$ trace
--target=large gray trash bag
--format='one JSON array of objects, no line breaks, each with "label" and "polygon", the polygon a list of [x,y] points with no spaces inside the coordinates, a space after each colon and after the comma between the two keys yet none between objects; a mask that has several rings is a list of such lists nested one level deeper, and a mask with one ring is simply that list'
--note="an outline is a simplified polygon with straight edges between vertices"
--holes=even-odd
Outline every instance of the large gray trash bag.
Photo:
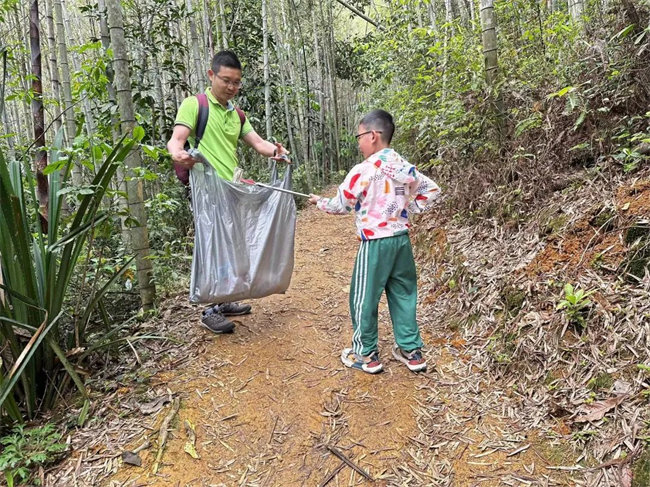
[{"label": "large gray trash bag", "polygon": [[[190,287],[190,301],[196,303],[218,303],[250,298],[257,298],[285,292],[290,283],[294,262],[294,240],[296,217],[296,207],[292,195],[265,188],[232,183],[217,176],[213,169],[203,164],[196,164],[191,171],[192,204],[195,222],[195,238]],[[278,180],[275,165],[272,172],[271,185],[290,189],[292,166],[288,165],[282,181]]]}]

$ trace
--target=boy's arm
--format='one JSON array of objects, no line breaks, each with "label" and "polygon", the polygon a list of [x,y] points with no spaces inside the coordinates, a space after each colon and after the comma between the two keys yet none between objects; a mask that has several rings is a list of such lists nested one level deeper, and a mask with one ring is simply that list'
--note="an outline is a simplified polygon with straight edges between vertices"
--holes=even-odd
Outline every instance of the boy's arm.
[{"label": "boy's arm", "polygon": [[315,202],[318,208],[330,214],[344,214],[353,210],[358,200],[362,193],[362,188],[360,183],[361,173],[356,165],[348,174],[343,182],[338,188],[337,195],[331,198],[318,198]]},{"label": "boy's arm", "polygon": [[411,213],[420,213],[429,209],[440,196],[441,195],[441,191],[438,185],[432,180],[415,169],[415,181],[410,184],[410,194],[414,196],[413,200],[409,204],[407,209]]}]

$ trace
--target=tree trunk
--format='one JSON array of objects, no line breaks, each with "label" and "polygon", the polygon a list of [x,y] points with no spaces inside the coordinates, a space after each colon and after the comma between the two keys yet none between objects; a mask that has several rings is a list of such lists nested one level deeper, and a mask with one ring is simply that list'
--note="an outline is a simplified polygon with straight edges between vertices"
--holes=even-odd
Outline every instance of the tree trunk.
[{"label": "tree trunk", "polygon": [[[66,40],[67,39],[63,21],[63,12],[61,0],[53,0],[56,28],[57,41],[59,50],[59,54],[58,58],[61,71],[61,85],[63,89],[63,103],[64,118],[66,130],[66,145],[72,146],[76,133],[76,127],[75,112],[72,100],[70,71],[68,61],[68,54]],[[81,184],[81,174],[76,163],[72,165],[72,175],[73,183],[76,187]]]},{"label": "tree trunk", "polygon": [[[107,14],[105,0],[98,0],[100,36],[103,50],[106,53],[110,48],[110,35],[107,20]],[[108,81],[107,86],[108,98],[111,105],[116,105],[117,100],[114,83],[114,74],[112,65],[108,63],[105,71]],[[119,137],[119,115],[114,112],[111,115],[111,129],[114,141],[117,141]]]},{"label": "tree trunk", "polygon": [[195,76],[190,77],[190,85],[195,92],[200,91],[204,82],[204,70],[199,49],[200,44],[198,38],[196,24],[194,20],[194,12],[191,0],[186,0],[186,4],[188,12],[189,26],[192,50],[193,61],[194,63]]},{"label": "tree trunk", "polygon": [[[143,199],[143,189],[142,180],[134,175],[134,170],[142,166],[142,160],[140,150],[136,145],[124,162],[131,173],[127,185],[129,210],[136,223],[130,230],[130,240],[132,249],[136,256],[136,264],[140,295],[142,304],[144,310],[153,309],[155,297],[155,288],[153,277],[152,261],[149,257],[150,253],[147,226],[147,217]],[[123,15],[119,0],[109,0],[106,4],[111,42],[114,54],[114,66],[117,97],[121,121],[121,130],[123,134],[132,134],[136,125],[132,99],[128,60],[123,27]]]},{"label": "tree trunk", "polygon": [[62,125],[61,116],[61,108],[62,104],[61,99],[60,85],[58,73],[58,65],[56,53],[56,46],[54,20],[51,0],[46,0],[46,11],[48,31],[48,44],[50,59],[50,79],[56,107],[54,111],[54,120],[53,125],[55,132],[58,132]]},{"label": "tree trunk", "polygon": [[493,0],[481,0],[481,21],[483,33],[482,38],[485,67],[485,75],[488,86],[493,87],[496,77],[498,65],[497,64],[497,48],[496,25],[496,18],[493,5]]},{"label": "tree trunk", "polygon": [[496,125],[500,138],[503,132],[503,125],[502,120],[503,110],[501,97],[498,93],[495,97],[498,69],[497,46],[496,23],[496,17],[493,4],[494,0],[481,0],[480,6],[480,15],[483,34],[482,35],[483,50],[485,66],[485,74],[487,86],[493,100],[493,105],[496,122]]},{"label": "tree trunk", "polygon": [[[95,125],[93,113],[90,102],[90,100],[85,92],[81,94],[81,102],[83,110],[86,132],[89,139],[95,134]],[[69,39],[73,32],[80,32],[80,29],[72,29],[71,23],[65,3],[65,0],[61,0],[61,3],[65,21],[65,26]],[[71,56],[72,61],[75,72],[80,72],[80,67],[79,56],[77,53],[73,52]],[[77,167],[81,175],[82,166],[77,166]]]},{"label": "tree trunk", "polygon": [[[210,14],[211,10],[209,8],[207,0],[203,0],[203,5],[204,13],[203,17],[204,25],[204,29],[206,33],[207,51],[209,55],[208,64],[209,65],[215,53],[213,36],[212,35],[212,29],[210,20],[211,18]],[[219,38],[218,27],[217,30],[217,42],[219,42]],[[217,23],[214,25],[218,25],[219,20],[217,17]],[[219,15],[217,12],[217,16]]]},{"label": "tree trunk", "polygon": [[437,17],[435,9],[435,5],[434,0],[430,0],[432,1],[428,4],[428,9],[430,24],[431,29],[435,32],[436,30],[437,32]]},{"label": "tree trunk", "polygon": [[305,155],[306,159],[310,158],[312,141],[311,136],[311,126],[310,113],[311,109],[310,104],[311,97],[310,92],[310,81],[306,56],[304,37],[302,33],[302,27],[300,21],[299,14],[293,0],[290,0],[293,8],[295,21],[291,23],[297,27],[298,41],[300,43],[301,55],[297,56],[299,65],[302,64],[300,67],[304,72],[305,99],[303,132],[305,135]]},{"label": "tree trunk", "polygon": [[[296,64],[299,64],[298,57],[293,49],[293,45],[285,41],[283,44],[286,49],[287,55],[285,62],[288,68],[289,80],[289,86],[294,86],[293,95],[295,99],[296,112],[297,138],[298,142],[306,169],[306,171],[310,172],[310,162],[306,131],[305,127],[307,126],[305,111],[299,91],[301,85],[300,76],[296,73]],[[288,31],[290,36],[296,37],[293,23],[288,23],[284,2],[280,2],[280,7],[282,19],[282,25],[289,26]],[[317,182],[318,180],[318,171],[316,171]]]},{"label": "tree trunk", "polygon": [[37,181],[37,192],[43,227],[43,232],[47,232],[48,181],[43,172],[47,164],[47,153],[45,149],[45,128],[42,87],[40,33],[39,28],[40,24],[38,0],[31,0],[29,21],[32,83],[32,114],[34,121],[34,148],[36,149],[34,163],[34,169]]},{"label": "tree trunk", "polygon": [[334,35],[334,23],[332,14],[331,4],[328,9],[328,24],[330,27],[328,30],[328,46],[327,53],[328,67],[332,105],[333,132],[334,148],[334,164],[337,170],[341,170],[340,161],[340,144],[339,115],[338,104],[339,100],[337,84]]},{"label": "tree trunk", "polygon": [[[10,134],[14,132],[13,125],[10,120],[7,107],[6,106],[2,113],[3,118],[4,132]],[[14,138],[11,134],[7,137],[8,149],[8,160],[15,160],[15,145]]]},{"label": "tree trunk", "polygon": [[[316,63],[316,71],[319,82],[318,96],[319,110],[319,128],[320,132],[319,139],[321,142],[321,153],[320,162],[321,168],[325,168],[327,154],[325,142],[326,127],[325,124],[325,102],[324,98],[325,90],[325,78],[321,61],[321,50],[318,41],[318,25],[320,25],[316,20],[315,9],[312,5],[311,12],[314,48],[314,56]],[[322,3],[320,3],[321,7],[321,17],[322,15]]]},{"label": "tree trunk", "polygon": [[228,49],[228,33],[226,25],[226,17],[224,4],[223,0],[218,0],[219,12],[219,16],[216,21],[221,23],[222,43],[222,49]]},{"label": "tree trunk", "polygon": [[[297,148],[294,139],[288,96],[288,87],[286,79],[285,69],[279,69],[282,90],[283,104],[286,125],[290,148],[294,162],[297,166],[299,160]],[[270,12],[274,32],[278,33],[277,42],[274,43],[278,63],[282,66],[286,66],[290,63],[285,58],[282,46],[282,36],[277,24],[277,20],[273,9]],[[309,189],[311,192],[311,176],[308,165],[305,169]]]},{"label": "tree trunk", "polygon": [[[24,5],[20,1],[18,8],[14,9],[15,17],[15,21],[14,32],[20,32],[21,37],[20,42],[23,43],[24,51],[21,49],[16,50],[17,64],[20,72],[19,81],[23,93],[28,93],[30,89],[29,82],[29,76],[31,68],[26,53],[30,52],[30,48],[29,29],[25,30],[22,24],[22,19],[29,18],[29,11],[23,12]],[[24,121],[27,125],[27,131],[20,131],[20,133],[34,133],[34,122],[31,111],[31,106],[26,97],[22,97],[22,113],[18,112],[17,121]],[[27,3],[28,7],[31,7],[31,3]]]},{"label": "tree trunk", "polygon": [[572,18],[577,22],[582,23],[583,19],[584,9],[584,5],[583,0],[568,0],[568,4],[569,12]]},{"label": "tree trunk", "polygon": [[265,111],[266,127],[266,137],[268,141],[272,136],[272,126],[271,97],[270,62],[268,40],[268,29],[267,8],[267,4],[270,4],[270,0],[261,0],[262,16],[263,49],[263,64],[264,86]]}]

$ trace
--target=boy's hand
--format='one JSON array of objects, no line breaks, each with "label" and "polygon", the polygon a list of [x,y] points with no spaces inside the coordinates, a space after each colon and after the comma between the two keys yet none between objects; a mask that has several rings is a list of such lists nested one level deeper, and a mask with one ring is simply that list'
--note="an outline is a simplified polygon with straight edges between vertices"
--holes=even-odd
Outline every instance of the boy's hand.
[{"label": "boy's hand", "polygon": [[318,203],[318,202],[321,198],[321,196],[315,195],[310,193],[308,202],[314,205]]}]

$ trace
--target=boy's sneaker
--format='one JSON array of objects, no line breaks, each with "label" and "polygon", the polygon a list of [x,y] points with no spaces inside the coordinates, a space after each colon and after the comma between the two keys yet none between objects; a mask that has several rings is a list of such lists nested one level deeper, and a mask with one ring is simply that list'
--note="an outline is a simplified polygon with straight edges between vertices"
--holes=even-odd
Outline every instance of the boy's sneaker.
[{"label": "boy's sneaker", "polygon": [[212,312],[208,314],[204,313],[201,322],[202,326],[217,334],[225,333],[229,333],[233,332],[235,325],[224,317],[224,314]]},{"label": "boy's sneaker", "polygon": [[362,356],[357,354],[350,348],[342,349],[341,358],[342,363],[348,367],[358,369],[371,374],[375,374],[380,372],[383,370],[383,366],[379,360],[378,352],[373,352],[368,356]]},{"label": "boy's sneaker", "polygon": [[426,370],[427,366],[426,360],[424,358],[420,349],[416,349],[410,352],[406,352],[401,349],[397,344],[394,344],[392,348],[392,353],[395,359],[403,363],[407,366],[409,370],[416,372]]},{"label": "boy's sneaker", "polygon": [[214,306],[213,309],[214,311],[222,314],[225,316],[238,316],[248,314],[251,312],[251,305],[247,304],[240,304],[236,302],[232,302],[228,303],[224,303]]}]

